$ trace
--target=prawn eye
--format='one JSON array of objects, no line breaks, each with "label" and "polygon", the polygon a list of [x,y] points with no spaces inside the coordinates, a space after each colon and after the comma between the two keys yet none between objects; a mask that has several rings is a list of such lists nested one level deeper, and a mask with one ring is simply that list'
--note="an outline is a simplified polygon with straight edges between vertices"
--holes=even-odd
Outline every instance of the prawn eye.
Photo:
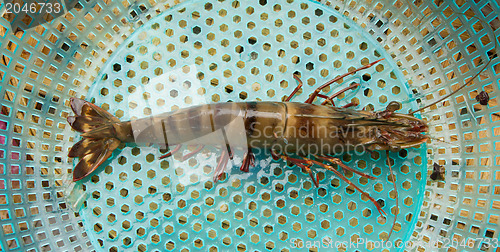
[{"label": "prawn eye", "polygon": [[476,96],[476,100],[482,105],[488,105],[488,100],[489,102],[490,98],[487,92],[486,91],[482,91]]},{"label": "prawn eye", "polygon": [[391,102],[387,105],[386,110],[391,112],[395,112],[395,111],[400,109],[401,107],[401,103],[396,101],[393,101]]}]

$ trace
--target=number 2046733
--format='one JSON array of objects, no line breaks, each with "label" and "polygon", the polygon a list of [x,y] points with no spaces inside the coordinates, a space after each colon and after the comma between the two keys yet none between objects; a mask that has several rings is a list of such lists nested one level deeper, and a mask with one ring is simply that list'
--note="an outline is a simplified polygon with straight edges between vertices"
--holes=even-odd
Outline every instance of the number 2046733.
[{"label": "number 2046733", "polygon": [[55,13],[59,13],[63,11],[63,8],[61,4],[56,2],[57,3],[43,3],[33,2],[31,3],[26,3],[22,4],[18,3],[5,3],[5,13],[9,13],[18,14],[23,13],[30,14],[28,13],[35,14],[44,14],[48,13],[50,14]]},{"label": "number 2046733", "polygon": [[500,241],[496,238],[484,238],[464,239],[460,239],[462,240],[455,239],[445,238],[439,241],[442,243],[440,247],[447,248],[451,247],[460,248],[496,248],[500,247]]}]

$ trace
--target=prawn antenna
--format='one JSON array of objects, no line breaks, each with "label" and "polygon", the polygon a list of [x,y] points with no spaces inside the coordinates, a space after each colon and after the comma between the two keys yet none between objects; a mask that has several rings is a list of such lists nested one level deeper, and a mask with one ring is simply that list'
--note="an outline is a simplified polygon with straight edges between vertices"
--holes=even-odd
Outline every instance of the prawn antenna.
[{"label": "prawn antenna", "polygon": [[396,201],[396,213],[393,215],[395,215],[391,229],[388,235],[387,241],[389,241],[390,238],[394,229],[396,223],[397,217],[399,213],[399,201],[398,192],[395,179],[392,168],[391,161],[389,155],[389,150],[386,150],[386,153],[387,163],[389,167],[390,171],[391,178],[394,188],[396,195],[395,197]]},{"label": "prawn antenna", "polygon": [[468,18],[475,18],[477,19],[486,26],[489,27],[490,32],[491,32],[490,36],[493,35],[495,46],[494,47],[494,54],[492,54],[489,58],[488,62],[470,79],[464,84],[454,91],[440,99],[436,101],[417,110],[410,112],[409,115],[412,115],[417,112],[422,111],[427,108],[441,102],[446,99],[447,99],[461,90],[465,87],[472,83],[474,79],[478,77],[490,64],[494,58],[498,56],[498,43],[496,39],[496,37],[493,30],[489,24],[479,17],[467,15],[466,13],[462,13],[454,12],[454,13],[463,15],[464,16]]},{"label": "prawn antenna", "polygon": [[[447,142],[445,141],[435,137],[433,137],[429,135],[427,135],[428,138],[439,142],[445,143],[450,145],[453,143]],[[440,125],[442,124],[431,124],[429,123],[434,121],[436,120],[432,119],[428,121],[427,120],[427,125],[429,126]]]},{"label": "prawn antenna", "polygon": [[442,140],[441,139],[430,136],[426,136],[429,138],[436,141],[444,143],[451,145],[452,145],[452,143]]}]

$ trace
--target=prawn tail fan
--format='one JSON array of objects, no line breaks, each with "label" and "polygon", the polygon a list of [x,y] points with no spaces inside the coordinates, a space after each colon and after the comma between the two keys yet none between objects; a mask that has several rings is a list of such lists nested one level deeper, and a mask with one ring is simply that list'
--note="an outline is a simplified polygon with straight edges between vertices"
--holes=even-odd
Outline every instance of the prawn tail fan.
[{"label": "prawn tail fan", "polygon": [[120,145],[120,140],[116,138],[116,132],[113,126],[114,123],[120,122],[119,119],[103,109],[89,102],[75,98],[71,98],[70,104],[75,116],[69,116],[67,120],[70,126],[75,130],[82,133],[82,138],[79,142],[75,143],[68,153],[68,157],[78,157],[79,161],[73,172],[73,181],[81,180],[90,174],[111,156],[112,152]]}]

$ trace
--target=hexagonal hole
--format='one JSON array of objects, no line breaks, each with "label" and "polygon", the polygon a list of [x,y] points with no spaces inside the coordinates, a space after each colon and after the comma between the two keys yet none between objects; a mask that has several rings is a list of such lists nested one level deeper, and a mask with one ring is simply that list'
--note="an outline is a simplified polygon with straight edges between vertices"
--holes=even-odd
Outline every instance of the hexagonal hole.
[{"label": "hexagonal hole", "polygon": [[310,229],[309,231],[308,229],[307,236],[312,239],[316,237],[317,235],[316,231],[312,229]]},{"label": "hexagonal hole", "polygon": [[343,212],[339,210],[334,213],[334,218],[338,220],[342,220],[344,216],[343,217]]},{"label": "hexagonal hole", "polygon": [[356,202],[352,201],[351,200],[348,204],[348,206],[347,206],[349,210],[353,211],[357,209],[357,205]]},{"label": "hexagonal hole", "polygon": [[349,220],[349,225],[353,227],[356,227],[358,224],[358,219],[354,217]]}]

